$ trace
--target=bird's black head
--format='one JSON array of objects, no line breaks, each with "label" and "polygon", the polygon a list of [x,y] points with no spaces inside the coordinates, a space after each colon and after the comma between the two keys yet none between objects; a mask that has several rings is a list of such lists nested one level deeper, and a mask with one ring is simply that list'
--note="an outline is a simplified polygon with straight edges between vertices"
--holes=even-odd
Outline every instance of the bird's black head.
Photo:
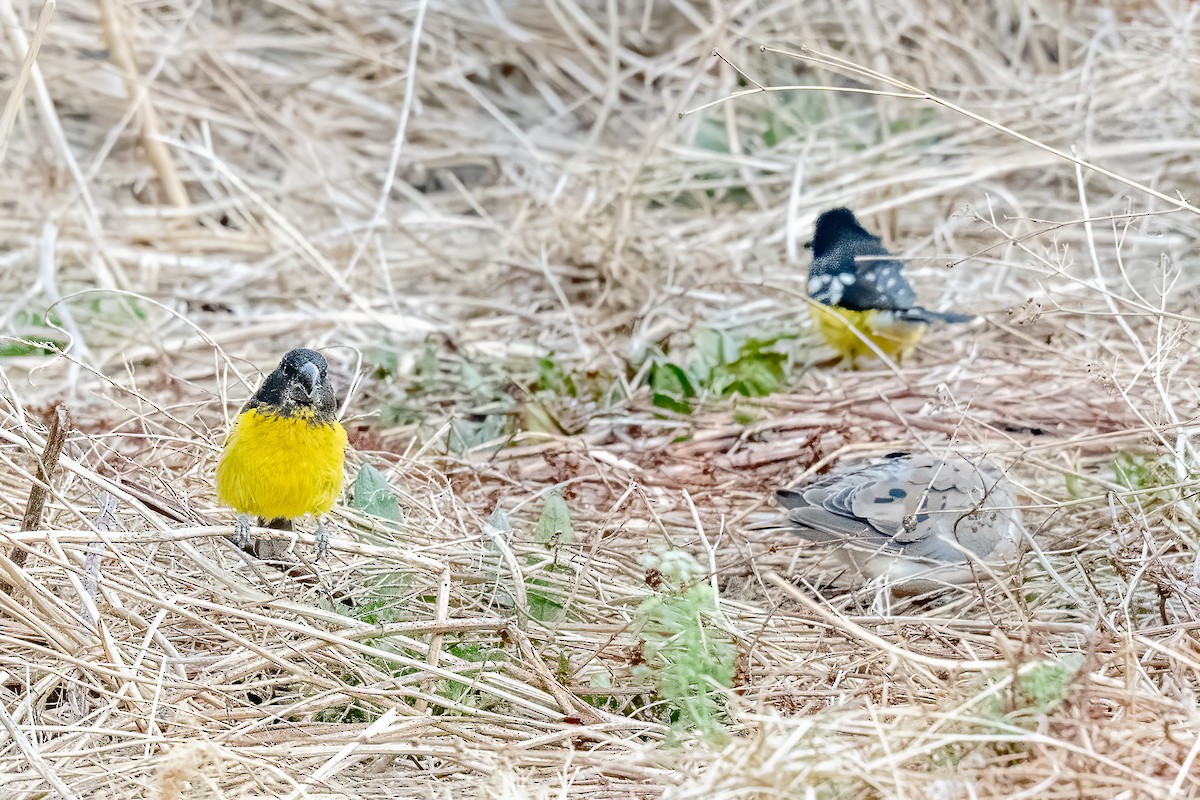
[{"label": "bird's black head", "polygon": [[248,403],[246,408],[262,408],[285,416],[309,409],[316,412],[318,417],[333,417],[336,403],[332,387],[327,374],[327,363],[323,356],[314,350],[299,348],[290,351],[284,356],[279,365],[265,380]]},{"label": "bird's black head", "polygon": [[845,237],[873,236],[861,226],[855,216],[849,209],[843,207],[829,210],[822,213],[816,220],[811,247],[813,257],[817,258],[826,253]]}]

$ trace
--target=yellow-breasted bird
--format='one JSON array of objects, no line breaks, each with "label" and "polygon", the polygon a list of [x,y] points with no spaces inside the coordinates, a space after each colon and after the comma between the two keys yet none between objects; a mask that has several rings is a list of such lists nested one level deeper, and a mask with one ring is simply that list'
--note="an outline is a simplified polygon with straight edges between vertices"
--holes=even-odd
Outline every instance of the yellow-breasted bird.
[{"label": "yellow-breasted bird", "polygon": [[301,348],[289,351],[239,412],[230,432],[217,468],[216,486],[219,499],[239,513],[236,529],[239,546],[246,547],[250,541],[250,516],[257,516],[264,526],[291,531],[292,520],[308,513],[317,518],[316,543],[318,557],[328,547],[328,532],[321,517],[331,510],[341,490],[347,434],[335,417],[335,397],[327,372],[327,361],[316,351]]},{"label": "yellow-breasted bird", "polygon": [[974,320],[973,315],[931,311],[916,304],[916,294],[903,274],[903,264],[889,253],[878,238],[863,228],[851,211],[845,208],[836,208],[820,214],[815,224],[808,287],[810,297],[822,305],[811,307],[813,320],[825,340],[853,366],[859,355],[871,355],[875,351],[863,340],[868,340],[883,354],[899,360],[909,353],[931,323],[964,323]]}]

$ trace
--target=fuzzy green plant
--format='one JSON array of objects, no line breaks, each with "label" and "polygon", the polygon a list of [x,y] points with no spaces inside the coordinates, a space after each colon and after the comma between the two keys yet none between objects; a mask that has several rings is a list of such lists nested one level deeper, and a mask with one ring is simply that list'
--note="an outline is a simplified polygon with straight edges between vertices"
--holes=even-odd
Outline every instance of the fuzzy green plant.
[{"label": "fuzzy green plant", "polygon": [[666,709],[674,740],[691,731],[707,737],[718,737],[723,731],[722,721],[727,694],[734,672],[736,648],[717,606],[717,596],[713,586],[700,580],[702,569],[691,555],[679,551],[669,551],[643,559],[648,577],[658,588],[658,592],[641,603],[637,613],[643,645],[644,662],[634,669],[634,678],[654,684],[659,699]]},{"label": "fuzzy green plant", "polygon": [[0,358],[31,356],[49,356],[66,347],[66,339],[61,333],[61,321],[53,314],[43,314],[27,310],[20,310],[13,315],[11,321],[11,330],[16,336],[0,335]]},{"label": "fuzzy green plant", "polygon": [[384,474],[370,464],[364,464],[357,474],[351,492],[351,506],[361,512],[390,522],[399,523],[403,522],[403,513],[399,505],[399,500]]},{"label": "fuzzy green plant", "polygon": [[1017,685],[1021,697],[1028,705],[1044,715],[1052,711],[1068,698],[1083,665],[1083,656],[1079,654],[1068,654],[1058,658],[1046,660],[1024,674]]},{"label": "fuzzy green plant", "polygon": [[1117,454],[1112,463],[1112,468],[1115,482],[1131,491],[1138,492],[1141,504],[1146,507],[1171,503],[1178,498],[1178,492],[1167,488],[1179,482],[1179,478],[1173,467],[1174,455],[1154,456],[1123,452]]}]

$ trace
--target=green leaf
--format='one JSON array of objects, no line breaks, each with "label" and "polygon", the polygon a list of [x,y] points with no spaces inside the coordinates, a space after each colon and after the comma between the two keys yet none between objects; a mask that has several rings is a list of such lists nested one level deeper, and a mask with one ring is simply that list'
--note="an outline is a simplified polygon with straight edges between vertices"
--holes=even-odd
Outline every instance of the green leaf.
[{"label": "green leaf", "polygon": [[691,405],[687,402],[664,394],[654,393],[652,396],[652,404],[653,406],[685,415],[691,413],[692,409]]},{"label": "green leaf", "polygon": [[128,327],[147,320],[147,316],[134,299],[126,296],[104,294],[92,297],[79,312],[79,320],[94,324],[100,322],[119,328]]},{"label": "green leaf", "polygon": [[729,144],[727,131],[723,121],[716,118],[705,118],[697,128],[695,140],[695,146],[699,149],[723,153],[729,153]]},{"label": "green leaf", "polygon": [[736,350],[727,334],[700,331],[696,338],[698,364],[707,369],[708,389],[719,396],[727,396],[734,392],[751,397],[763,397],[780,390],[786,381],[785,366],[787,358],[783,353],[771,350],[783,336],[764,339],[754,338],[747,339]]},{"label": "green leaf", "polygon": [[1144,457],[1124,453],[1120,453],[1114,458],[1112,466],[1116,483],[1130,490],[1137,490],[1145,488],[1150,484],[1150,470]]},{"label": "green leaf", "polygon": [[786,340],[792,340],[798,338],[798,334],[788,333],[763,338],[752,337],[745,340],[739,349],[739,356],[752,355],[767,352],[774,352],[773,349],[779,342]]},{"label": "green leaf", "polygon": [[554,621],[559,619],[563,616],[564,606],[550,595],[546,590],[552,587],[551,583],[543,579],[535,578],[526,581],[526,592],[529,614],[533,619],[543,622]]},{"label": "green leaf", "polygon": [[15,337],[0,336],[0,357],[43,356],[51,356],[65,349],[67,342],[54,327],[62,324],[55,314],[46,315],[23,309],[13,314],[11,331]]},{"label": "green leaf", "polygon": [[784,364],[787,358],[781,353],[764,352],[751,356],[740,358],[725,370],[728,381],[721,393],[726,394],[732,391],[750,397],[765,397],[779,390],[785,382]]},{"label": "green leaf", "polygon": [[1087,497],[1089,493],[1090,483],[1085,477],[1069,473],[1065,473],[1064,478],[1067,494],[1070,499],[1077,500]]},{"label": "green leaf", "polygon": [[[454,656],[472,663],[485,663],[491,661],[505,661],[503,651],[486,651],[483,646],[477,643],[466,643],[452,642],[445,645],[445,649]],[[442,695],[453,701],[461,701],[473,691],[471,683],[448,679],[443,682]],[[456,671],[465,677],[476,675],[478,670],[470,670],[460,669]]]},{"label": "green leaf", "polygon": [[38,356],[51,356],[65,347],[65,343],[45,337],[28,337],[23,340],[1,337],[0,342],[0,358],[7,357]]},{"label": "green leaf", "polygon": [[696,352],[696,361],[692,370],[702,381],[707,382],[714,371],[733,360],[736,349],[727,333],[705,328],[701,328],[694,336],[694,344]]},{"label": "green leaf", "polygon": [[566,432],[563,426],[544,404],[537,402],[530,402],[522,405],[520,412],[521,429],[530,432],[560,434]]},{"label": "green leaf", "polygon": [[360,512],[395,522],[403,522],[403,516],[397,498],[383,473],[368,464],[361,467],[356,477],[352,491],[352,507]]},{"label": "green leaf", "polygon": [[464,388],[470,393],[474,395],[479,395],[490,396],[491,392],[491,387],[484,378],[480,370],[473,364],[469,362],[463,362],[460,371],[461,380]]},{"label": "green leaf", "polygon": [[534,391],[543,391],[552,393],[558,396],[577,397],[577,392],[575,384],[571,376],[553,359],[553,354],[538,360],[538,377],[534,387]]},{"label": "green leaf", "polygon": [[475,662],[481,662],[485,660],[487,656],[480,644],[476,643],[451,642],[445,645],[445,649],[453,655],[468,661]]},{"label": "green leaf", "polygon": [[656,391],[665,392],[673,392],[685,397],[691,398],[696,396],[695,389],[686,371],[674,363],[667,361],[655,363],[651,371],[651,385]]},{"label": "green leaf", "polygon": [[502,535],[511,533],[512,527],[507,515],[498,505],[489,519],[487,524],[493,528],[498,533]]},{"label": "green leaf", "polygon": [[536,525],[534,532],[535,539],[541,543],[553,547],[569,544],[575,540],[568,507],[558,492],[554,491],[547,496],[541,515]]},{"label": "green leaf", "polygon": [[1044,713],[1049,712],[1066,699],[1084,661],[1083,655],[1078,654],[1068,654],[1055,660],[1043,662],[1021,676],[1019,686],[1021,693],[1028,702]]},{"label": "green leaf", "polygon": [[683,414],[688,414],[692,411],[690,400],[696,396],[696,391],[687,373],[680,366],[668,361],[658,361],[652,367],[649,374],[653,405]]},{"label": "green leaf", "polygon": [[477,423],[459,418],[451,420],[448,436],[448,447],[453,452],[467,452],[487,443],[495,441],[503,436],[506,417],[498,414],[485,416],[482,421]]},{"label": "green leaf", "polygon": [[717,595],[709,583],[697,580],[704,570],[689,553],[680,551],[669,551],[643,561],[643,566],[660,574],[663,579],[657,591],[638,606],[636,616],[643,646],[644,662],[634,668],[634,679],[653,681],[674,737],[693,730],[714,738],[722,735],[726,694],[732,683],[737,653],[734,641],[727,631],[717,605]]},{"label": "green leaf", "polygon": [[421,357],[414,365],[414,374],[418,380],[427,385],[438,378],[439,368],[438,355],[432,344],[426,343],[424,351]]},{"label": "green leaf", "polygon": [[399,370],[399,354],[393,347],[374,347],[365,351],[364,356],[366,362],[374,366],[374,374],[377,379],[382,379],[395,375]]}]

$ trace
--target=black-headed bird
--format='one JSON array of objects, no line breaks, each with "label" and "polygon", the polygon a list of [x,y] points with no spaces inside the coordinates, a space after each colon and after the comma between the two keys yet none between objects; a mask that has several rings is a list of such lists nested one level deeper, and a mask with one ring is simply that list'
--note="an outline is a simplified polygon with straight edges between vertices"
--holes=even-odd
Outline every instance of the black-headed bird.
[{"label": "black-headed bird", "polygon": [[335,417],[336,403],[325,360],[318,352],[302,348],[289,351],[239,412],[230,432],[217,468],[216,483],[218,498],[238,513],[236,533],[239,546],[246,547],[250,542],[250,516],[257,516],[263,526],[291,531],[291,521],[308,514],[317,519],[316,541],[318,557],[328,548],[328,533],[322,516],[330,512],[342,488],[347,433]]},{"label": "black-headed bird", "polygon": [[876,350],[898,361],[911,351],[930,323],[960,323],[972,321],[973,315],[931,311],[916,304],[916,294],[903,273],[903,264],[889,253],[878,238],[862,227],[852,212],[845,208],[835,208],[821,214],[816,221],[811,247],[812,255],[807,292],[820,306],[811,306],[813,320],[824,339],[853,367],[859,356],[872,355]]},{"label": "black-headed bird", "polygon": [[879,461],[840,468],[776,495],[781,510],[770,518],[751,526],[751,530],[790,533],[814,543],[823,558],[819,565],[835,585],[858,585],[869,582],[898,594],[915,594],[986,579],[1011,563],[1028,535],[1010,483],[1000,470],[985,459],[971,460],[961,455],[893,454]]}]

